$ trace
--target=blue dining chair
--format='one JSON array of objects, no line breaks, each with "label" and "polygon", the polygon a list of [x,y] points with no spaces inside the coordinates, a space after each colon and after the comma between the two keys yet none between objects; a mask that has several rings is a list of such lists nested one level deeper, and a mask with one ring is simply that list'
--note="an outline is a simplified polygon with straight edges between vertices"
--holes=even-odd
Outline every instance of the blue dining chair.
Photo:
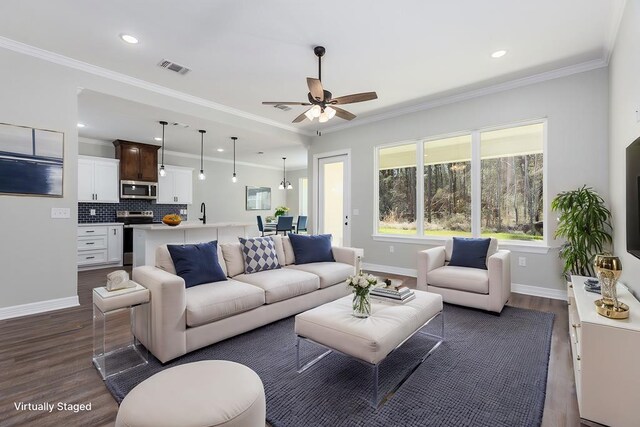
[{"label": "blue dining chair", "polygon": [[296,234],[300,233],[302,231],[307,231],[307,221],[308,217],[306,216],[298,216],[298,218],[296,228]]},{"label": "blue dining chair", "polygon": [[276,233],[277,235],[280,231],[281,232],[285,235],[293,230],[293,217],[291,216],[279,216],[278,221],[276,225]]},{"label": "blue dining chair", "polygon": [[261,233],[262,237],[266,236],[265,235],[265,231],[269,231],[267,230],[265,230],[264,224],[261,216],[259,214],[257,217],[257,221],[258,229]]}]

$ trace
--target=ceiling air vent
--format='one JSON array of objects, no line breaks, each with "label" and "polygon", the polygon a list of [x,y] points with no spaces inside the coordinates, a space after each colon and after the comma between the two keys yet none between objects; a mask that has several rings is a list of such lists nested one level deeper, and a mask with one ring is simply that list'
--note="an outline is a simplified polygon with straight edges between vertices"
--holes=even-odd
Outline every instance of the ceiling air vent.
[{"label": "ceiling air vent", "polygon": [[278,104],[274,105],[274,108],[279,109],[284,111],[288,111],[292,109],[292,108],[286,105],[282,104]]},{"label": "ceiling air vent", "polygon": [[189,68],[183,66],[171,61],[164,59],[157,64],[161,67],[178,73],[183,75],[191,71]]}]

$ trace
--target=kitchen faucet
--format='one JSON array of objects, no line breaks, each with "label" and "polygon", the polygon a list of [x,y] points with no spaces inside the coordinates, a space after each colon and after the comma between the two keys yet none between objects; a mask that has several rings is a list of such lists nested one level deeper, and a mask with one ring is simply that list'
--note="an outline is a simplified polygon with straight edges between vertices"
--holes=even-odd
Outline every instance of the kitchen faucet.
[{"label": "kitchen faucet", "polygon": [[198,219],[204,223],[202,224],[206,224],[206,206],[204,202],[202,202],[201,205],[201,213],[203,214],[201,218]]}]

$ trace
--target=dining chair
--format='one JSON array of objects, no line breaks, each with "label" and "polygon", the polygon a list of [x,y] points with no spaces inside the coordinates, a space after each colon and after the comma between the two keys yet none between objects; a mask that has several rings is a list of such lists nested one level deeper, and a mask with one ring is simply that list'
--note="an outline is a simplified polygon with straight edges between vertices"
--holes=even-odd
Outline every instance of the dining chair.
[{"label": "dining chair", "polygon": [[291,216],[279,216],[278,221],[276,225],[276,233],[277,235],[280,231],[281,232],[285,235],[293,230],[293,217]]},{"label": "dining chair", "polygon": [[[259,214],[257,217],[257,221],[258,229],[261,233],[261,236],[264,237],[265,235],[265,231],[271,231],[269,230],[265,230],[264,224],[261,216]],[[273,230],[272,228],[271,232]]]},{"label": "dining chair", "polygon": [[307,216],[298,216],[296,228],[296,234],[300,233],[300,231],[307,231]]}]

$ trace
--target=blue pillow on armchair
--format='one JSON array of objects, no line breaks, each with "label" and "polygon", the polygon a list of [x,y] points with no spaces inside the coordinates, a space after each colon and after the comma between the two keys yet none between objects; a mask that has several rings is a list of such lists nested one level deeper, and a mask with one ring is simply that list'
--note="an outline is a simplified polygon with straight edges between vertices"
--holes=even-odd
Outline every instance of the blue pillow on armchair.
[{"label": "blue pillow on armchair", "polygon": [[217,253],[217,241],[212,241],[207,243],[179,245],[166,245],[170,254],[176,270],[177,275],[184,279],[186,288],[201,284],[228,280],[219,264]]},{"label": "blue pillow on armchair", "polygon": [[318,262],[334,262],[335,260],[333,256],[331,244],[331,234],[317,235],[311,235],[289,234],[289,238],[294,252],[295,260],[295,264],[304,264]]},{"label": "blue pillow on armchair", "polygon": [[454,237],[451,259],[448,265],[451,266],[455,266],[482,269],[487,269],[486,259],[491,240],[490,238],[462,238]]}]

